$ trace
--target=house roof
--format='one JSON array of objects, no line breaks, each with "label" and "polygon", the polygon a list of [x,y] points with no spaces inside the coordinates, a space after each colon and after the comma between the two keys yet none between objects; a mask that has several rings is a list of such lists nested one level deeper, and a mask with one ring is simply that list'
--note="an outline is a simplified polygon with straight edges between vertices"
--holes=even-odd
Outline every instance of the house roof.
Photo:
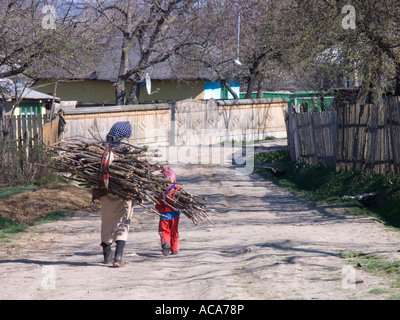
[{"label": "house roof", "polygon": [[[29,100],[53,100],[53,96],[42,93],[34,90],[30,88],[25,88],[25,89],[22,94],[22,99]],[[9,99],[15,99],[15,95],[11,95],[10,97],[9,95]],[[56,97],[55,100],[58,101],[61,99]],[[19,92],[18,95],[20,94]]]},{"label": "house roof", "polygon": [[[39,78],[44,79],[69,79],[103,80],[112,82],[116,82],[118,78],[118,73],[120,67],[122,36],[118,34],[105,40],[101,44],[101,52],[92,57],[91,67],[86,69],[91,71],[86,72],[78,71],[73,75],[65,70],[55,69],[51,71],[47,70],[46,74],[41,75]],[[173,55],[166,60],[148,68],[142,73],[143,80],[148,72],[152,80],[195,80],[199,79],[212,80],[216,80],[216,73],[209,68],[200,67],[199,64],[193,63],[188,64],[183,62],[183,58],[177,55]],[[135,67],[139,61],[140,55],[138,46],[134,46],[130,51],[129,62],[129,69]]]},{"label": "house roof", "polygon": [[[143,79],[145,78],[145,74],[148,73],[152,80],[183,80],[204,79],[211,80],[215,78],[215,74],[211,69],[201,68],[194,63],[192,64],[184,63],[183,58],[177,55],[173,55],[166,60],[150,67],[145,70],[142,75]],[[111,39],[108,44],[109,49],[105,48],[103,55],[99,59],[99,61],[94,71],[90,74],[89,74],[87,79],[92,79],[105,80],[113,82],[117,81],[120,64],[121,54],[121,47],[122,39],[119,35]],[[140,54],[138,46],[135,46],[130,50],[129,63],[128,69],[134,68],[138,63],[140,58]]]}]

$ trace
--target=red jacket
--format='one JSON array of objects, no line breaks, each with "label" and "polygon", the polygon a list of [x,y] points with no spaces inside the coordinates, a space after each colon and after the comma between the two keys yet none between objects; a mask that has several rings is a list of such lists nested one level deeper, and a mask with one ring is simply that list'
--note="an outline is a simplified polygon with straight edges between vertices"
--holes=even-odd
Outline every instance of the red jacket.
[{"label": "red jacket", "polygon": [[[164,195],[164,199],[165,201],[173,206],[173,200],[180,189],[181,188],[180,186],[176,186],[173,184],[169,184],[168,187],[169,192],[167,191]],[[155,209],[162,213],[173,212],[176,210],[174,209],[169,206],[159,199],[163,199],[163,197],[159,197],[158,199],[160,204],[156,205],[155,204]]]}]

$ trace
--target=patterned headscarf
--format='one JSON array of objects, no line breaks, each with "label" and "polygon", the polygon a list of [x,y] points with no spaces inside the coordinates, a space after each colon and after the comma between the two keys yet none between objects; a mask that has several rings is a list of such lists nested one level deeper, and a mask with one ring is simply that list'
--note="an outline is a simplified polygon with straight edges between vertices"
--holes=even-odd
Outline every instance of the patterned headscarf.
[{"label": "patterned headscarf", "polygon": [[107,141],[112,143],[119,144],[119,143],[122,139],[131,137],[132,132],[132,128],[130,123],[127,121],[124,121],[120,122],[116,122],[112,127],[106,137]]}]

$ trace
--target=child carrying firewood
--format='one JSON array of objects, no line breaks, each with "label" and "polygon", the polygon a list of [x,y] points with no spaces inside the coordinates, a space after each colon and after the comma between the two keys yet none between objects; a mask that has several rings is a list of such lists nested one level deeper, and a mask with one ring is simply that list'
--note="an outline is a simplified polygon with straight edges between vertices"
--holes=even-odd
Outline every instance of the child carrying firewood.
[{"label": "child carrying firewood", "polygon": [[168,189],[163,196],[163,201],[159,200],[159,204],[155,205],[155,209],[160,213],[159,230],[158,229],[161,240],[162,252],[163,256],[168,256],[170,254],[178,254],[179,250],[179,242],[178,231],[179,219],[180,211],[174,211],[176,210],[167,204],[173,205],[173,200],[181,187],[175,185],[176,179],[176,174],[171,168],[167,168],[161,172],[166,178],[170,179],[174,182],[168,185]]}]

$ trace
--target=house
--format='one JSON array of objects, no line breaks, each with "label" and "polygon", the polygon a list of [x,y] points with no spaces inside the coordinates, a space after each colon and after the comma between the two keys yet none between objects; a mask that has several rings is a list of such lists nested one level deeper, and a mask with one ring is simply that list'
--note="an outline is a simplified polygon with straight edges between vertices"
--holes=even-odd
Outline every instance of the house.
[{"label": "house", "polygon": [[[200,98],[207,100],[212,98],[213,99],[232,99],[234,98],[230,92],[225,88],[221,86],[221,82],[219,81],[205,81],[204,83],[204,87],[203,96]],[[235,80],[228,83],[232,89],[237,95],[238,96],[240,96],[240,82]]]},{"label": "house", "polygon": [[[154,91],[149,95],[146,89],[145,79],[140,92],[140,103],[153,102],[161,102],[181,100],[192,98],[193,99],[233,99],[233,96],[222,86],[220,81],[213,81],[206,78],[195,78],[182,80],[160,75],[151,76],[151,86]],[[93,72],[91,76],[72,79],[57,80],[57,95],[64,103],[69,102],[77,106],[106,106],[115,104],[115,87],[116,79],[111,77],[106,77],[98,76],[97,72]],[[39,79],[34,86],[35,90],[45,93],[51,93],[54,89],[56,80],[46,79]],[[240,87],[239,81],[233,81],[229,84],[235,92],[239,95]],[[130,91],[130,84],[128,81],[127,87]]]},{"label": "house", "polygon": [[[30,88],[25,88],[24,90],[17,94],[17,98],[14,94],[9,94],[5,96],[5,107],[4,114],[10,114],[17,100],[21,100],[19,104],[14,110],[13,115],[43,115],[50,111],[53,103],[53,96],[34,90]],[[60,98],[55,96],[54,101],[56,103],[60,103]]]},{"label": "house", "polygon": [[[143,71],[139,99],[141,103],[152,102],[162,102],[182,100],[190,98],[195,99],[229,99],[234,97],[223,88],[212,70],[198,67],[193,65],[189,66],[182,64],[182,59],[177,56],[173,56],[167,60]],[[49,73],[39,78],[35,84],[34,89],[46,94],[53,93],[57,82],[56,94],[64,103],[68,102],[77,106],[100,106],[115,105],[115,95],[121,52],[120,38],[114,37],[110,42],[102,55],[94,59],[99,62],[93,64],[92,71],[74,76],[68,74],[48,76]],[[233,81],[229,83],[239,97],[240,85],[239,81]],[[134,66],[138,55],[137,51],[131,50],[130,61]],[[150,80],[151,84],[150,95],[147,91],[146,75]],[[127,92],[130,91],[131,81],[126,81]]]}]

